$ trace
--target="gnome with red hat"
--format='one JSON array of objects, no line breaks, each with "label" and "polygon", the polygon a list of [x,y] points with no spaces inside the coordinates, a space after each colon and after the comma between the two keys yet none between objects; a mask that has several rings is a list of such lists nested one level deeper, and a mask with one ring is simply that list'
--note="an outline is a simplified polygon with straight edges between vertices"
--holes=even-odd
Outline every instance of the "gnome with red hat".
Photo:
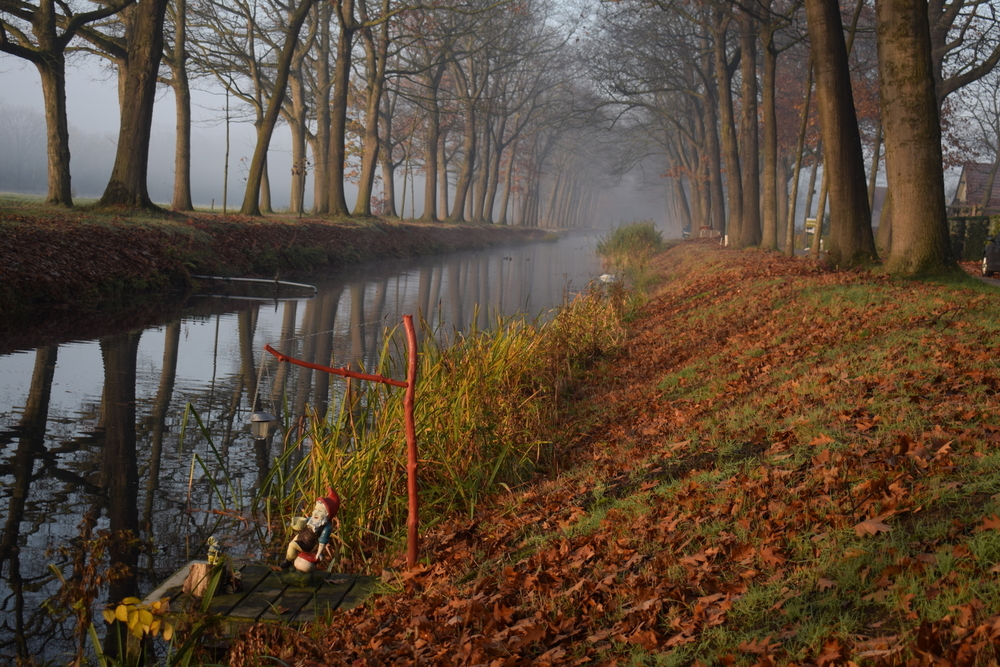
[{"label": "gnome with red hat", "polygon": [[311,518],[300,518],[297,535],[288,545],[285,559],[280,566],[283,570],[294,564],[299,571],[310,572],[315,566],[315,562],[322,559],[331,536],[333,520],[340,508],[340,497],[332,488],[328,488],[328,494],[316,500]]}]

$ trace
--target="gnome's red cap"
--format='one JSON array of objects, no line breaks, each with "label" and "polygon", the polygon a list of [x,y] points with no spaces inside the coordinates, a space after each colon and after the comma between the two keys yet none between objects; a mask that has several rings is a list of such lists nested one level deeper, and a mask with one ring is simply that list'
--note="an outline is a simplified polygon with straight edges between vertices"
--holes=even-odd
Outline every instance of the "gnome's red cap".
[{"label": "gnome's red cap", "polygon": [[319,498],[317,502],[323,502],[328,512],[328,516],[332,519],[338,513],[341,502],[339,495],[331,488],[328,488],[328,492],[327,496]]}]

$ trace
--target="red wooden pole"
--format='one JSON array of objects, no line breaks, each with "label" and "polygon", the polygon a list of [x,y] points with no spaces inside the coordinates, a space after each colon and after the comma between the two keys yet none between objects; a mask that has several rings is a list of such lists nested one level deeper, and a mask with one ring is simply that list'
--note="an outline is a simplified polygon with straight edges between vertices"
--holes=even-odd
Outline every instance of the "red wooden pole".
[{"label": "red wooden pole", "polygon": [[405,426],[408,453],[407,480],[409,504],[407,546],[407,567],[411,569],[416,565],[419,545],[418,527],[419,523],[419,506],[417,480],[417,470],[418,458],[414,414],[415,388],[417,369],[417,341],[411,314],[403,316],[408,344],[408,364],[407,383],[404,400]]},{"label": "red wooden pole", "polygon": [[395,386],[406,387],[407,383],[389,378],[380,375],[366,374],[350,370],[346,368],[335,368],[321,365],[294,358],[277,351],[268,344],[265,343],[264,350],[277,357],[280,361],[284,361],[304,367],[322,371],[344,377],[353,378],[363,380],[379,382]]},{"label": "red wooden pole", "polygon": [[417,369],[417,340],[411,315],[404,315],[403,320],[408,342],[408,366],[407,381],[403,382],[382,376],[360,373],[343,368],[333,368],[294,358],[279,352],[267,344],[263,347],[266,351],[283,361],[345,377],[378,382],[406,388],[404,399],[404,414],[408,461],[407,466],[408,507],[407,534],[407,567],[412,568],[416,564],[419,545],[419,503],[417,481],[417,468],[418,458],[414,414],[415,388]]}]

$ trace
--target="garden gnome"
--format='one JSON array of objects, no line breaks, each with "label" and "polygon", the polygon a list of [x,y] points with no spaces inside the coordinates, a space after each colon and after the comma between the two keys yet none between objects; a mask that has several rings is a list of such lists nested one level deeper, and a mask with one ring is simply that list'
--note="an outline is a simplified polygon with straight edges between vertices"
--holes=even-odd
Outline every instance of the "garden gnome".
[{"label": "garden gnome", "polygon": [[322,559],[331,536],[333,520],[340,508],[340,497],[332,488],[328,488],[328,494],[316,500],[311,517],[299,519],[294,525],[299,531],[287,547],[285,560],[280,565],[281,569],[286,569],[293,564],[299,570],[307,572],[312,570],[315,562]]}]

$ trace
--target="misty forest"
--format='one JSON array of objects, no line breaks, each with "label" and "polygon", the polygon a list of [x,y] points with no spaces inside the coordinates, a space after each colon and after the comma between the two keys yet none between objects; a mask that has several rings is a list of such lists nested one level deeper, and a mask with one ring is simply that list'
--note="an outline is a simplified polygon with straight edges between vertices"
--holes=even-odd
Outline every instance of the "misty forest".
[{"label": "misty forest", "polygon": [[[1000,116],[1000,29],[990,0],[884,0],[804,0],[629,0],[578,5],[537,0],[476,0],[422,4],[391,0],[108,0],[103,2],[0,0],[0,51],[35,65],[44,97],[44,116],[18,106],[8,90],[0,118],[0,190],[25,190],[45,178],[49,204],[72,207],[75,189],[94,174],[71,177],[71,142],[80,154],[98,150],[93,139],[69,125],[66,100],[67,64],[95,59],[116,72],[121,118],[110,177],[100,185],[100,206],[153,208],[147,185],[153,108],[157,95],[168,89],[175,105],[172,210],[192,210],[192,90],[224,91],[214,132],[228,135],[231,122],[252,121],[256,139],[232,191],[218,194],[231,211],[255,217],[276,210],[334,216],[402,216],[408,197],[413,216],[425,221],[470,221],[548,227],[595,227],[615,214],[598,200],[616,181],[637,175],[660,195],[668,234],[719,235],[731,245],[793,251],[798,220],[818,218],[831,262],[842,267],[882,261],[896,275],[948,269],[956,262],[948,242],[944,169],[985,161],[987,186],[982,201],[963,202],[977,211],[989,202],[997,169]],[[279,127],[291,137],[291,185],[280,202],[272,193],[267,152]]]}]

